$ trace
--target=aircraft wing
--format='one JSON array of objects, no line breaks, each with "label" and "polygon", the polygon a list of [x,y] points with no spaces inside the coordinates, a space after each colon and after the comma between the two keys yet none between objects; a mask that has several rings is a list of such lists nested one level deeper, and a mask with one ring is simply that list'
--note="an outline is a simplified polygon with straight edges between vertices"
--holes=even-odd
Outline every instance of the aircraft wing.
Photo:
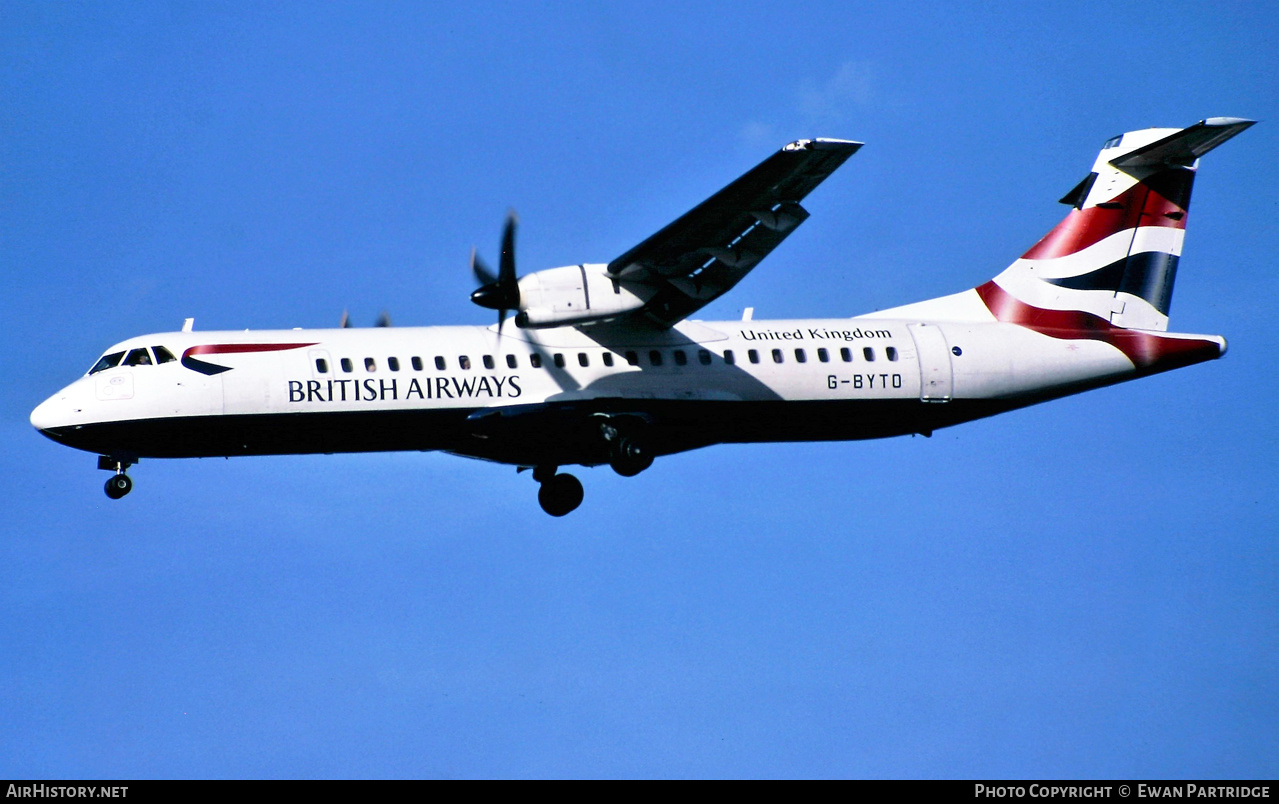
[{"label": "aircraft wing", "polygon": [[658,291],[639,313],[668,328],[730,289],[804,221],[810,214],[798,203],[863,145],[857,142],[829,139],[809,139],[792,142],[688,212],[608,264],[607,275],[630,283],[653,286]]}]

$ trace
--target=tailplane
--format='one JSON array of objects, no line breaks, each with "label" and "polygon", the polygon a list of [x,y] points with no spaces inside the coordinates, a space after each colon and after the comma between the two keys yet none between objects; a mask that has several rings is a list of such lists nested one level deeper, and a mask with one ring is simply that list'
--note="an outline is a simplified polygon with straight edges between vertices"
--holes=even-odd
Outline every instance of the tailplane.
[{"label": "tailplane", "polygon": [[1060,200],[1074,207],[1065,219],[1001,274],[976,290],[992,313],[1002,319],[999,308],[1011,303],[1046,311],[1068,311],[1095,316],[1119,328],[1166,332],[1178,260],[1181,253],[1191,192],[1199,157],[1252,125],[1254,121],[1235,118],[1210,118],[1184,129],[1149,129],[1125,133],[1106,141],[1089,175]]}]

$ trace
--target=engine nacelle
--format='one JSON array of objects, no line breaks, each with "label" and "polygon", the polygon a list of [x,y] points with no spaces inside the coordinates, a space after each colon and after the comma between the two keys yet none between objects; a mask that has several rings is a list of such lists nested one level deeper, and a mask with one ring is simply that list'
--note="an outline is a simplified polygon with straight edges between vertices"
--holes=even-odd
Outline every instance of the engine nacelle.
[{"label": "engine nacelle", "polygon": [[613,318],[639,310],[650,300],[656,291],[649,287],[630,283],[607,276],[607,264],[584,264],[549,269],[529,274],[519,279],[520,309],[516,317],[516,325],[523,328],[542,328],[569,325]]}]

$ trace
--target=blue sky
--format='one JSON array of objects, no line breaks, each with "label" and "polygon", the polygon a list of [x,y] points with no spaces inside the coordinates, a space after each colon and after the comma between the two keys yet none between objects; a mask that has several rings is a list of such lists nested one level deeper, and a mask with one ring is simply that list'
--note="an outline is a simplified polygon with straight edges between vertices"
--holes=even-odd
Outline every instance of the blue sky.
[{"label": "blue sky", "polygon": [[[1279,498],[1274,374],[1279,130],[1279,10],[1271,3],[905,5],[900,3],[504,4],[81,4],[0,2],[0,308],[11,345],[0,360],[0,446],[14,461],[0,537],[0,775],[12,777],[474,776],[1269,777],[1279,774]],[[365,324],[386,308],[398,325],[489,323],[493,314],[468,303],[470,246],[495,258],[503,213],[520,211],[520,270],[614,258],[793,138],[829,135],[868,144],[805,202],[813,217],[704,318],[848,316],[973,287],[1001,270],[1063,216],[1056,200],[1086,174],[1103,140],[1134,127],[1186,125],[1215,114],[1263,121],[1203,160],[1172,310],[1172,329],[1227,336],[1226,359],[916,438],[862,443],[722,446],[663,459],[635,479],[582,469],[587,502],[563,521],[542,514],[528,474],[439,454],[405,454],[142,462],[127,500],[107,501],[92,456],[59,447],[30,429],[28,412],[125,336],[176,329],[190,315],[200,329],[331,327],[345,310]]]}]

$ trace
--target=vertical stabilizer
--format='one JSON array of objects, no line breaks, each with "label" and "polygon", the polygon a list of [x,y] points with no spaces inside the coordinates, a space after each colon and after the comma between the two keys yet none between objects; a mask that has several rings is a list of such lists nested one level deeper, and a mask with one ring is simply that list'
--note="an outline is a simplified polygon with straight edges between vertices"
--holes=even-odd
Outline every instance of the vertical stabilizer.
[{"label": "vertical stabilizer", "polygon": [[988,306],[1002,307],[1009,296],[1025,305],[1043,310],[1083,312],[1127,329],[1166,331],[1178,260],[1181,254],[1191,192],[1199,157],[1254,124],[1240,118],[1210,118],[1184,129],[1149,129],[1125,133],[1106,141],[1089,175],[1060,200],[1074,207],[1065,219],[994,280],[976,289]]}]

